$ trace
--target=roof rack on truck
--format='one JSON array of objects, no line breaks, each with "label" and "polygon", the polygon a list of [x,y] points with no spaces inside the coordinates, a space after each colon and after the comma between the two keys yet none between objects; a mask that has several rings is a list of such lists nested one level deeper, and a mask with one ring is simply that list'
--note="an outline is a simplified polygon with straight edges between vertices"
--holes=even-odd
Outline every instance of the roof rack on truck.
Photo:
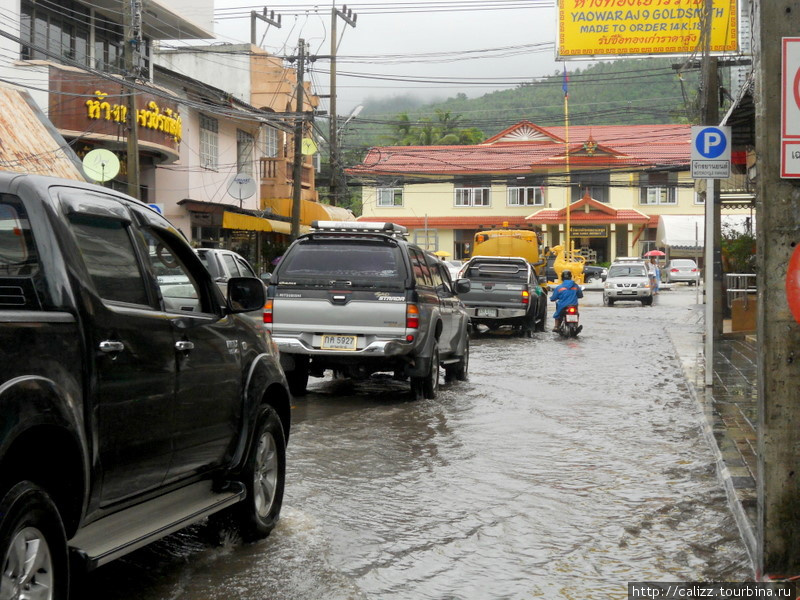
[{"label": "roof rack on truck", "polygon": [[407,237],[408,231],[406,227],[390,222],[363,222],[341,221],[322,221],[318,220],[312,222],[312,233],[328,233],[332,232],[351,233],[378,233],[395,237],[402,238]]}]

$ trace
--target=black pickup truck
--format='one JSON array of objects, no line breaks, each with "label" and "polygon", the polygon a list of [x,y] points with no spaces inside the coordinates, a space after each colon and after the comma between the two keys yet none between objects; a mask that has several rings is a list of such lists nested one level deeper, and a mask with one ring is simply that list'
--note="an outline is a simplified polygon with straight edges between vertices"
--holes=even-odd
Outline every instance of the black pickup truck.
[{"label": "black pickup truck", "polygon": [[270,334],[240,313],[264,306],[264,284],[255,278],[230,278],[225,298],[184,237],[164,218],[137,200],[98,186],[41,176],[0,173],[0,557],[3,567],[0,598],[68,598],[71,572],[97,567],[216,512],[238,527],[245,540],[265,537],[275,525],[282,505],[291,398]]},{"label": "black pickup truck", "polygon": [[547,307],[547,294],[540,284],[535,269],[526,259],[519,257],[505,257],[475,256],[462,268],[462,275],[471,282],[469,290],[459,296],[465,305],[473,326],[483,325],[492,330],[509,325],[522,335],[531,336],[534,331],[544,331]]}]

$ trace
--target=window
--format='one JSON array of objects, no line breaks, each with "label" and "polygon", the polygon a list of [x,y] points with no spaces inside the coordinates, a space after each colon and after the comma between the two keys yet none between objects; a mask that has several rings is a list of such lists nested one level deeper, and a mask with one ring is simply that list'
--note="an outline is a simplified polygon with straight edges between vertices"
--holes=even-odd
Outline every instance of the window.
[{"label": "window", "polygon": [[455,207],[461,207],[486,206],[490,206],[490,187],[455,187]]},{"label": "window", "polygon": [[403,188],[391,187],[386,187],[382,188],[377,188],[377,207],[392,207],[396,206],[403,207]]},{"label": "window", "polygon": [[432,286],[432,281],[428,267],[422,252],[414,248],[409,248],[409,254],[413,271],[417,285]]},{"label": "window", "polygon": [[21,202],[10,197],[2,197],[0,201],[0,277],[30,276],[38,270],[38,258],[26,212]]},{"label": "window", "polygon": [[640,205],[672,205],[677,204],[677,174],[673,173],[642,173],[640,176]]},{"label": "window", "polygon": [[[166,240],[159,237],[155,232],[145,229],[143,235],[148,248],[148,255],[153,272],[155,273],[165,310],[175,312],[202,312],[201,296],[198,285],[190,272],[173,252]],[[205,312],[211,312],[210,308]]]},{"label": "window", "polygon": [[274,158],[278,157],[278,142],[279,138],[277,129],[270,126],[265,126],[262,130],[263,155],[266,157]]},{"label": "window", "polygon": [[610,172],[583,172],[571,173],[570,177],[571,189],[571,202],[575,202],[581,199],[587,194],[594,200],[604,203],[610,203]]},{"label": "window", "polygon": [[145,282],[138,263],[128,225],[124,222],[115,219],[77,213],[72,213],[68,217],[84,262],[99,295],[103,300],[132,304],[149,305]]},{"label": "window", "polygon": [[[21,53],[21,59],[30,59],[74,61],[86,66],[90,66],[88,47],[90,27],[90,13],[86,7],[71,0],[61,0],[57,3],[46,0],[38,2],[23,1],[21,5],[20,23]],[[121,40],[121,32],[117,41]]]},{"label": "window", "polygon": [[694,195],[694,204],[700,205],[704,205],[705,203],[705,194],[703,194],[695,192]]},{"label": "window", "polygon": [[218,130],[219,128],[217,119],[200,114],[200,163],[201,167],[213,170],[217,170],[218,166]]},{"label": "window", "polygon": [[254,141],[254,137],[250,133],[237,129],[237,173],[245,173],[253,176]]},{"label": "window", "polygon": [[507,206],[540,206],[544,204],[543,192],[541,187],[527,186],[529,187],[509,187],[507,190]]}]

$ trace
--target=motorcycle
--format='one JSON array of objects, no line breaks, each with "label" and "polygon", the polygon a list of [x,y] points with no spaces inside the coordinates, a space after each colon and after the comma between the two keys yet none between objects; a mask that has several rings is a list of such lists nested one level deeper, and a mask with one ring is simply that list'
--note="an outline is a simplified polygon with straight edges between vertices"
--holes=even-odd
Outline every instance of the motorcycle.
[{"label": "motorcycle", "polygon": [[582,330],[582,325],[579,324],[579,313],[577,305],[570,305],[564,310],[562,316],[558,329],[558,334],[565,338],[576,337]]}]

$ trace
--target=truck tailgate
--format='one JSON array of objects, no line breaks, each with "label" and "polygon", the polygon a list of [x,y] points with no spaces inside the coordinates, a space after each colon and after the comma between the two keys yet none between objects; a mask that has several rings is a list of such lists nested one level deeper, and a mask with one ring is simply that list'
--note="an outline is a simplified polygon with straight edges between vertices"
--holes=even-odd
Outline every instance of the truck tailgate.
[{"label": "truck tailgate", "polygon": [[333,333],[378,336],[399,336],[405,334],[406,304],[404,295],[396,293],[389,295],[378,295],[371,293],[366,297],[360,294],[326,293],[311,297],[290,298],[276,297],[273,304],[273,333],[277,335],[291,333]]}]

